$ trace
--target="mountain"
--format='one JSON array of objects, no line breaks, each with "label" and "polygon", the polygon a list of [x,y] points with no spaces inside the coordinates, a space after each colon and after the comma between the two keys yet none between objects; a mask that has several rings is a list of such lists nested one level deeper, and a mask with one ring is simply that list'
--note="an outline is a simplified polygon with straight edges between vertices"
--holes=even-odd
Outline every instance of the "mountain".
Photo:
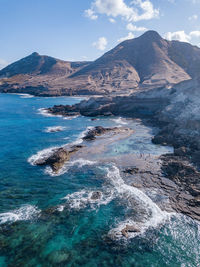
[{"label": "mountain", "polygon": [[11,64],[0,71],[0,77],[7,77],[9,78],[13,76],[18,75],[26,74],[35,76],[36,75],[56,75],[60,76],[69,75],[71,74],[79,68],[84,66],[87,65],[87,62],[69,62],[53,58],[53,57],[46,56],[42,56],[35,52],[28,56],[26,57],[12,64]]},{"label": "mountain", "polygon": [[140,90],[145,90],[157,87],[167,87],[185,80],[193,79],[200,74],[200,48],[187,43],[176,41],[168,41],[164,39],[155,31],[148,31],[140,37],[124,41],[98,59],[92,62],[68,62],[41,55],[35,53],[8,66],[0,71],[0,92],[18,92],[31,93],[39,95],[60,95],[83,94],[127,94]]}]

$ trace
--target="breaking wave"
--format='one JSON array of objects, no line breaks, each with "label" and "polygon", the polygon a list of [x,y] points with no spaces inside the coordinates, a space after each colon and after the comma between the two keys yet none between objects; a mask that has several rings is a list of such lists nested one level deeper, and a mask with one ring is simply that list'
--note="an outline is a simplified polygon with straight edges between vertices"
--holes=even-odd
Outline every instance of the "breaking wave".
[{"label": "breaking wave", "polygon": [[[69,194],[62,199],[67,201],[66,202],[66,203],[59,206],[57,210],[61,211],[66,207],[64,206],[68,206],[71,208],[69,209],[74,209],[79,210],[88,207],[95,209],[102,205],[107,205],[113,198],[113,192],[92,191],[87,190],[81,190],[81,191],[70,194]],[[93,194],[98,194],[99,196],[98,198],[92,197],[95,195]]]},{"label": "breaking wave", "polygon": [[39,161],[41,159],[46,159],[53,154],[54,150],[58,149],[60,147],[52,147],[50,148],[44,149],[40,151],[28,158],[28,162],[32,165],[35,166],[37,161]]},{"label": "breaking wave", "polygon": [[171,214],[161,210],[156,203],[153,202],[145,193],[138,189],[132,186],[125,184],[121,176],[120,177],[120,172],[118,168],[117,167],[113,165],[111,168],[107,168],[107,177],[114,187],[116,191],[116,194],[121,198],[125,199],[127,206],[132,205],[132,200],[135,200],[139,202],[145,210],[146,211],[146,215],[144,216],[144,220],[140,222],[136,222],[130,218],[124,221],[119,223],[117,227],[111,230],[109,234],[116,237],[122,236],[121,234],[121,230],[127,225],[132,225],[136,226],[140,229],[139,233],[130,233],[129,237],[131,238],[134,237],[139,234],[143,233],[150,227],[156,227],[170,217]]},{"label": "breaking wave", "polygon": [[80,168],[86,165],[93,165],[97,163],[98,162],[87,160],[81,158],[73,161],[66,162],[66,164],[61,169],[58,173],[54,173],[51,168],[52,167],[46,167],[45,172],[47,174],[51,176],[58,176],[62,175],[67,172],[68,172],[68,170],[72,167],[76,165]]},{"label": "breaking wave", "polygon": [[64,117],[61,115],[56,115],[49,113],[47,109],[45,108],[39,108],[38,111],[38,113],[46,117]]},{"label": "breaking wave", "polygon": [[29,205],[25,205],[20,208],[15,210],[3,213],[0,213],[0,224],[4,224],[5,223],[18,221],[25,220],[30,220],[35,218],[39,216],[40,210],[35,206]]}]

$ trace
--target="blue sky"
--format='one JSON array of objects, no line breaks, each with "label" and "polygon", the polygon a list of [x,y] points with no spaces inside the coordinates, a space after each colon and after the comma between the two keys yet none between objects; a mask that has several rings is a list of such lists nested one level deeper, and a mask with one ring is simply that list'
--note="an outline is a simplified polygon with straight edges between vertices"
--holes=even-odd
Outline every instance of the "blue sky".
[{"label": "blue sky", "polygon": [[142,34],[145,30],[150,29],[158,31],[161,35],[170,40],[175,39],[189,42],[196,45],[200,45],[200,0],[0,0],[0,34],[1,38],[0,47],[0,68],[35,51],[41,54],[44,54],[66,60],[91,60],[95,59],[118,44],[123,39],[136,37]]}]

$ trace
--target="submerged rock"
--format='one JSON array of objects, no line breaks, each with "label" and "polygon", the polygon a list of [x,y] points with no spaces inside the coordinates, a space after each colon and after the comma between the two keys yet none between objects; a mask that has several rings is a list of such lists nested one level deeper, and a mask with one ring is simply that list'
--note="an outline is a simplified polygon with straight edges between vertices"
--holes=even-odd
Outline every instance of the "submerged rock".
[{"label": "submerged rock", "polygon": [[131,233],[135,233],[140,232],[140,229],[132,225],[126,225],[126,227],[121,230],[122,235],[127,238],[128,238],[128,234]]},{"label": "submerged rock", "polygon": [[91,198],[93,200],[97,200],[101,198],[102,197],[102,193],[99,191],[95,191],[97,192],[93,192]]},{"label": "submerged rock", "polygon": [[64,249],[63,250],[59,250],[53,251],[48,255],[48,260],[54,267],[54,264],[58,264],[60,267],[60,264],[67,264],[70,258],[70,252]]}]

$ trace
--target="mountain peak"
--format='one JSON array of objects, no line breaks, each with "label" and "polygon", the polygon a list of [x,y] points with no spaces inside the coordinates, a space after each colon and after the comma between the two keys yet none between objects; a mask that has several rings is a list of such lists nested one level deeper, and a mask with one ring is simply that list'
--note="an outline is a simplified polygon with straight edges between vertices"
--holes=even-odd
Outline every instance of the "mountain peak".
[{"label": "mountain peak", "polygon": [[155,40],[161,40],[162,38],[159,34],[159,33],[153,30],[148,30],[150,31],[147,31],[142,35],[138,38],[141,38],[146,39],[154,41]]},{"label": "mountain peak", "polygon": [[39,53],[35,52],[34,52],[30,55],[33,56],[40,56]]}]

